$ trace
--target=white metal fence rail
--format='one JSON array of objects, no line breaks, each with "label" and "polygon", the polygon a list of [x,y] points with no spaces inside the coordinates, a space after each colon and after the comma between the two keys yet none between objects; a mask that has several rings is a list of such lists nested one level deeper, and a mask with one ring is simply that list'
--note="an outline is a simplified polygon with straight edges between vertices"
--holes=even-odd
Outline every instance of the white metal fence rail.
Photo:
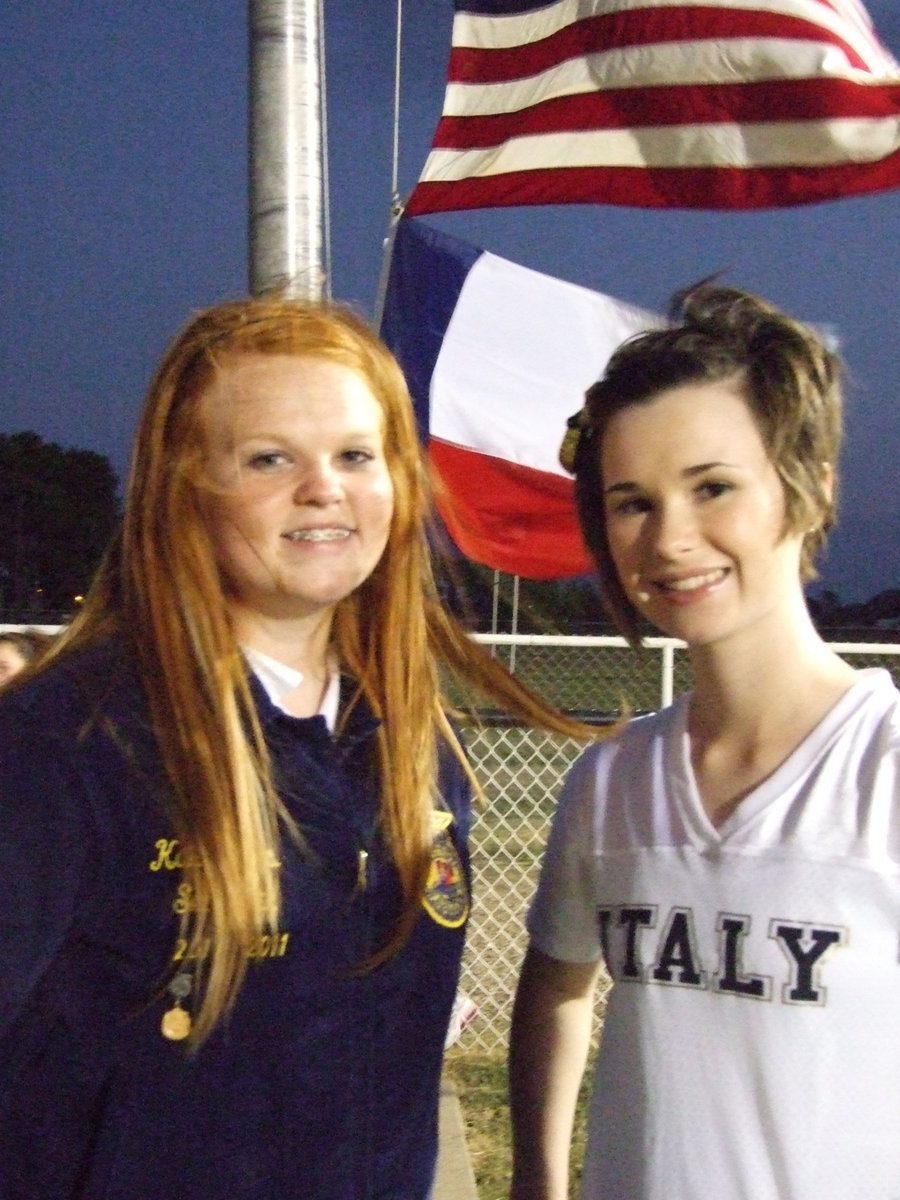
[{"label": "white metal fence rail", "polygon": [[[504,1052],[516,979],[525,944],[524,918],[534,889],[550,821],[564,775],[580,752],[580,744],[495,719],[467,735],[472,762],[485,790],[488,804],[476,814],[472,838],[474,900],[461,986],[479,1008],[479,1016],[462,1035],[460,1048],[493,1054]],[[635,712],[656,709],[690,686],[684,645],[669,639],[649,639],[646,650],[636,654],[621,638],[480,635],[517,674],[560,707],[587,715],[614,714],[625,700]],[[879,666],[889,669],[900,687],[900,644],[831,643],[854,667]]]}]

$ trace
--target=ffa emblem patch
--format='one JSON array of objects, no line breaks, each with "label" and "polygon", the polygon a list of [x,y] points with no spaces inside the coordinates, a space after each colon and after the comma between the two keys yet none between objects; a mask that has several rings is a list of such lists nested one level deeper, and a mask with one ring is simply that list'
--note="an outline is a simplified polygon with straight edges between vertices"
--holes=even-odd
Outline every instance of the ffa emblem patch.
[{"label": "ffa emblem patch", "polygon": [[432,844],[432,859],[423,899],[423,907],[437,923],[447,928],[456,928],[464,924],[469,912],[469,895],[461,860],[448,830],[453,818],[448,813],[434,812],[433,817],[434,838]]}]

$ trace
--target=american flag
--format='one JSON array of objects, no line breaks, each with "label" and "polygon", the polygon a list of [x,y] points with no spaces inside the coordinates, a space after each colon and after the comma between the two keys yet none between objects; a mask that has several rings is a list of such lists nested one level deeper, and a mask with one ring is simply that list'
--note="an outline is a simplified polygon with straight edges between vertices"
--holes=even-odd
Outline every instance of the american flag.
[{"label": "american flag", "polygon": [[900,186],[900,66],[879,40],[866,10],[855,0],[560,0],[538,5],[520,0],[457,0],[443,112],[424,171],[405,208],[408,214],[508,205],[603,203],[650,207],[742,209],[795,205]]}]

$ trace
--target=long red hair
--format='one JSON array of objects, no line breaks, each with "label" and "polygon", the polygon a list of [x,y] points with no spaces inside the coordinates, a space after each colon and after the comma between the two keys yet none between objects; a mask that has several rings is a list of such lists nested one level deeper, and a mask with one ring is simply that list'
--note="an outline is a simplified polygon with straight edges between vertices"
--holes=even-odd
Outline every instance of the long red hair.
[{"label": "long red hair", "polygon": [[419,910],[430,857],[430,816],[436,793],[438,739],[443,737],[470,771],[450,724],[441,682],[442,668],[464,692],[486,694],[529,722],[573,737],[591,732],[546,705],[516,681],[456,623],[438,599],[428,544],[429,488],[405,381],[393,357],[361,318],[341,305],[262,297],[226,303],[197,314],[169,347],[150,385],[135,443],[123,525],[78,619],[56,649],[60,654],[115,630],[134,647],[171,793],[171,803],[191,905],[182,930],[205,975],[192,1037],[198,1045],[233,1003],[246,970],[248,946],[279,925],[279,843],[283,828],[298,839],[273,786],[267,753],[235,638],[207,521],[204,428],[199,403],[218,371],[240,354],[283,353],[331,360],[359,372],[382,407],[386,458],[394,489],[393,516],[386,550],[372,575],[336,608],[332,632],[334,655],[381,723],[378,735],[382,823],[403,887],[404,909],[393,937],[376,958],[383,958],[402,944]]}]

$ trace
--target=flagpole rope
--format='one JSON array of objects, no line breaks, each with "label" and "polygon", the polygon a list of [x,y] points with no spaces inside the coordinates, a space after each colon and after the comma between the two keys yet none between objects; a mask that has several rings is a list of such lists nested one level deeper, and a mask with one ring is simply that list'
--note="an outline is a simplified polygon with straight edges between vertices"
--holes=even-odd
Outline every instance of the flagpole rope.
[{"label": "flagpole rope", "polygon": [[327,60],[325,46],[324,0],[319,0],[317,6],[317,32],[319,47],[319,58],[321,73],[320,107],[321,147],[322,160],[323,234],[324,285],[326,298],[331,300],[332,294],[331,198],[329,163],[327,82]]},{"label": "flagpole rope", "polygon": [[399,193],[399,140],[401,85],[402,27],[403,13],[402,0],[397,0],[396,9],[394,104],[392,138],[391,194],[388,231],[385,238],[380,272],[373,309],[373,326],[377,333],[381,330],[396,229],[404,208]]},{"label": "flagpole rope", "polygon": [[399,139],[401,88],[402,28],[403,14],[402,0],[397,0],[396,9],[394,89],[394,100],[392,142],[391,203],[391,212],[396,213],[400,208],[399,185]]}]

